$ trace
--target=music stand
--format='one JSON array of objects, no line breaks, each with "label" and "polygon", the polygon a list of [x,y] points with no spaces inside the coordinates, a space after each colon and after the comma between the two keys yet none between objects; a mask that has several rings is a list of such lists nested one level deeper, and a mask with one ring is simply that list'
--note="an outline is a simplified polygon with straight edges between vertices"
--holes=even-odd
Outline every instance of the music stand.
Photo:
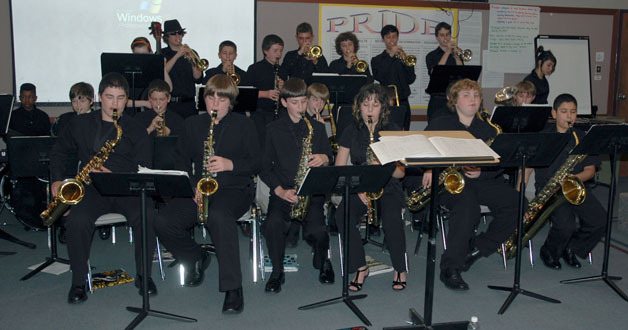
[{"label": "music stand", "polygon": [[142,258],[141,259],[142,269],[142,307],[127,307],[127,311],[139,313],[125,329],[133,329],[148,316],[153,316],[187,322],[196,322],[196,319],[150,309],[148,289],[148,269],[151,265],[151,259],[148,254],[147,231],[147,210],[146,201],[148,196],[193,198],[193,192],[188,177],[183,175],[146,174],[130,173],[89,173],[94,186],[102,196],[140,196]]},{"label": "music stand", "polygon": [[8,132],[10,120],[13,108],[14,100],[13,95],[7,94],[1,94],[0,97],[0,136],[6,136]]},{"label": "music stand", "polygon": [[342,75],[334,73],[312,73],[312,83],[321,83],[327,86],[329,90],[331,103],[336,105],[345,104],[352,104],[355,96],[359,91],[361,87],[367,83],[368,76],[361,74],[344,74]]},{"label": "music stand", "polygon": [[[56,137],[46,136],[18,136],[9,138],[8,142],[9,162],[11,169],[11,175],[16,178],[19,177],[45,177],[48,179],[47,188],[47,202],[49,203],[51,199],[50,193],[52,183],[49,168],[49,153],[56,140]],[[22,277],[20,280],[25,281],[49,266],[56,262],[65,264],[69,264],[69,260],[58,257],[56,234],[57,225],[53,223],[48,229],[51,255],[45,259],[43,263],[33,270]]]},{"label": "music stand", "polygon": [[505,133],[515,133],[538,132],[544,129],[546,125],[552,109],[552,106],[499,106],[494,109],[491,119],[491,122],[500,126],[504,134]]},{"label": "music stand", "polygon": [[101,67],[102,75],[112,72],[117,72],[123,75],[131,84],[131,96],[133,110],[136,111],[135,101],[138,95],[136,95],[136,89],[144,89],[148,87],[151,81],[158,79],[164,80],[164,60],[162,55],[154,54],[139,54],[117,53],[101,53]]},{"label": "music stand", "polygon": [[[527,167],[548,167],[556,157],[563,149],[569,138],[568,134],[552,133],[522,133],[520,134],[502,134],[498,135],[491,146],[501,157],[503,167],[519,167],[519,173],[524,173]],[[561,301],[522,289],[520,284],[521,272],[522,246],[524,228],[523,223],[525,210],[524,205],[526,185],[525,180],[521,179],[519,186],[519,196],[517,228],[517,246],[513,287],[509,287],[489,285],[488,288],[495,290],[506,291],[511,292],[497,313],[502,315],[519,293],[537,299],[553,303],[561,303]],[[554,141],[548,144],[547,141]]]},{"label": "music stand", "polygon": [[483,66],[469,65],[436,65],[433,69],[428,86],[425,91],[426,93],[430,94],[445,95],[448,86],[452,83],[465,78],[477,81],[480,75]]},{"label": "music stand", "polygon": [[628,125],[624,124],[620,125],[594,125],[591,128],[578,146],[570,154],[603,154],[608,153],[610,157],[611,177],[610,182],[607,212],[607,219],[604,246],[604,259],[601,274],[596,276],[586,277],[559,281],[563,284],[568,284],[601,280],[609,286],[624,300],[628,302],[628,296],[612,281],[621,280],[622,277],[608,275],[608,272],[613,212],[617,181],[616,172],[619,155],[628,153]]},{"label": "music stand", "polygon": [[391,175],[394,170],[394,166],[363,165],[357,166],[315,167],[310,169],[303,183],[298,192],[299,195],[307,195],[335,193],[342,193],[344,202],[344,228],[342,240],[345,247],[343,250],[343,255],[342,292],[341,296],[310,304],[298,307],[299,310],[306,310],[340,302],[344,302],[351,310],[364,324],[371,326],[372,324],[353,302],[353,300],[366,298],[367,294],[362,294],[350,296],[348,288],[349,279],[348,260],[348,248],[350,213],[350,194],[360,192],[377,192],[389,181]]},{"label": "music stand", "polygon": [[238,86],[238,90],[239,92],[235,102],[235,105],[232,111],[240,113],[250,112],[254,112],[257,108],[257,104],[259,89],[255,87],[251,86]]}]

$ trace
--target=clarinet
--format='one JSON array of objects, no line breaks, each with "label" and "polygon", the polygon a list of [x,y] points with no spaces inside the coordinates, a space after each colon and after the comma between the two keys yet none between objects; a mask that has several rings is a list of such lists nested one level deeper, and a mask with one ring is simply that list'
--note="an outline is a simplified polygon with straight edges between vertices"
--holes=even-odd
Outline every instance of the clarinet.
[{"label": "clarinet", "polygon": [[[273,66],[274,68],[274,89],[277,90],[278,90],[279,84],[278,85],[279,73],[279,69],[280,67],[277,60]],[[279,99],[275,102],[276,104],[276,106],[274,112],[274,119],[276,119],[278,118],[280,103]]]}]

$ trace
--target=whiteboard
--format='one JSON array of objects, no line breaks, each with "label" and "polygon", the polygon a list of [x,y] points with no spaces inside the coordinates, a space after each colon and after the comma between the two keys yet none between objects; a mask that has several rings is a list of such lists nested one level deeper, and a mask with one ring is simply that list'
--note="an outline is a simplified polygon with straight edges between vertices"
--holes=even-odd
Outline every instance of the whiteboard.
[{"label": "whiteboard", "polygon": [[574,96],[578,103],[578,114],[591,114],[592,103],[591,88],[589,36],[557,36],[539,35],[535,40],[535,49],[542,45],[544,49],[552,52],[557,60],[555,72],[547,78],[550,88],[550,92],[548,98],[548,103],[552,104],[555,97],[563,93],[568,93]]}]

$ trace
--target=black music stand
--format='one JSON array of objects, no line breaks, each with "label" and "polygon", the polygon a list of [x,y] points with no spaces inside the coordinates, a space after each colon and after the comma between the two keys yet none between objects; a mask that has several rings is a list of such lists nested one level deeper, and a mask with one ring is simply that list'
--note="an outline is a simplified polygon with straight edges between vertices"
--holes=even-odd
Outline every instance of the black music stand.
[{"label": "black music stand", "polygon": [[330,94],[330,101],[336,105],[345,104],[352,104],[355,96],[359,91],[361,87],[367,83],[368,76],[361,74],[346,74],[342,75],[334,73],[312,73],[312,83],[322,83],[328,87]]},{"label": "black music stand", "polygon": [[156,54],[139,54],[117,53],[101,53],[101,67],[102,75],[112,72],[117,72],[123,75],[131,85],[131,96],[133,110],[136,111],[135,101],[138,96],[135,89],[144,89],[148,87],[151,81],[158,79],[164,80],[164,60],[162,55]]},{"label": "black music stand", "polygon": [[177,155],[176,150],[178,137],[174,135],[160,137],[158,136],[154,137],[153,146],[153,166],[155,169],[168,170],[175,170]]},{"label": "black music stand", "polygon": [[138,314],[135,318],[125,329],[133,329],[148,316],[153,316],[187,322],[196,322],[196,319],[155,310],[150,309],[148,289],[148,269],[151,265],[152,258],[149,258],[146,238],[147,232],[147,210],[146,201],[148,196],[172,197],[193,198],[193,192],[188,177],[180,175],[147,174],[129,173],[91,173],[90,176],[94,186],[102,196],[140,196],[141,220],[142,234],[141,238],[142,250],[142,256],[141,260],[142,266],[142,307],[127,307],[127,310]]},{"label": "black music stand", "polygon": [[335,193],[342,193],[344,202],[344,230],[342,239],[345,247],[343,250],[343,275],[342,292],[341,296],[299,307],[298,310],[306,310],[340,302],[344,302],[351,310],[364,324],[371,326],[372,324],[353,302],[353,300],[362,299],[368,296],[365,294],[350,296],[348,288],[349,279],[348,260],[348,248],[350,213],[350,194],[360,192],[377,192],[389,181],[391,175],[394,170],[394,166],[363,165],[357,166],[316,167],[310,169],[303,184],[298,191],[298,195],[307,195]]},{"label": "black music stand", "polygon": [[[551,133],[522,133],[520,134],[502,134],[498,135],[491,146],[501,157],[503,167],[519,167],[519,173],[524,173],[527,167],[548,167],[556,157],[563,149],[569,138],[569,134]],[[519,198],[517,228],[517,246],[513,287],[509,287],[489,285],[490,289],[511,292],[499,310],[497,314],[503,314],[518,294],[522,294],[537,299],[553,303],[561,303],[561,301],[522,289],[520,283],[521,274],[522,242],[524,228],[523,223],[526,184],[525,180],[521,179],[519,187]],[[547,141],[553,141],[553,143],[547,143]]]},{"label": "black music stand", "polygon": [[454,82],[465,78],[477,81],[480,75],[483,66],[471,65],[438,65],[433,68],[428,86],[425,91],[427,94],[445,95],[449,85]]},{"label": "black music stand", "polygon": [[238,90],[239,92],[235,102],[235,105],[232,111],[242,113],[249,112],[253,112],[256,110],[259,90],[258,88],[251,86],[238,86]]},{"label": "black music stand", "polygon": [[499,125],[503,132],[504,133],[515,133],[538,132],[544,129],[546,125],[552,109],[552,106],[497,106],[492,115],[491,120],[493,123]]},{"label": "black music stand", "polygon": [[[56,140],[56,137],[44,136],[17,136],[9,138],[8,144],[9,160],[13,177],[47,177],[48,181],[47,194],[47,202],[49,203],[51,199],[50,193],[52,183],[49,168],[49,152]],[[51,255],[45,259],[43,263],[20,279],[22,281],[27,280],[44,269],[56,262],[65,264],[69,264],[69,260],[58,257],[56,233],[57,226],[53,222],[48,231]],[[24,164],[29,164],[29,166],[24,166]]]},{"label": "black music stand", "polygon": [[624,300],[628,302],[628,296],[612,281],[621,280],[622,277],[608,275],[612,220],[617,180],[616,174],[617,164],[620,155],[628,152],[628,125],[623,124],[621,125],[593,125],[583,140],[571,153],[574,154],[603,154],[608,153],[610,157],[611,177],[609,192],[607,212],[607,220],[604,245],[604,259],[601,274],[596,276],[586,277],[560,281],[560,283],[567,284],[602,280],[609,286]]}]

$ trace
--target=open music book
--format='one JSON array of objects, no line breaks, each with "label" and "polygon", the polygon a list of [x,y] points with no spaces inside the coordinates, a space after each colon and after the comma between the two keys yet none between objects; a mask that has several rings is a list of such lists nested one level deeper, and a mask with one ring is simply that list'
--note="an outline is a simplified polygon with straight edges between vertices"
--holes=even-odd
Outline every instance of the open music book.
[{"label": "open music book", "polygon": [[455,160],[466,161],[494,161],[501,157],[489,147],[480,139],[455,138],[435,136],[429,137],[419,134],[412,134],[401,136],[381,136],[380,141],[370,145],[381,164],[385,164],[396,161],[426,162]]}]

